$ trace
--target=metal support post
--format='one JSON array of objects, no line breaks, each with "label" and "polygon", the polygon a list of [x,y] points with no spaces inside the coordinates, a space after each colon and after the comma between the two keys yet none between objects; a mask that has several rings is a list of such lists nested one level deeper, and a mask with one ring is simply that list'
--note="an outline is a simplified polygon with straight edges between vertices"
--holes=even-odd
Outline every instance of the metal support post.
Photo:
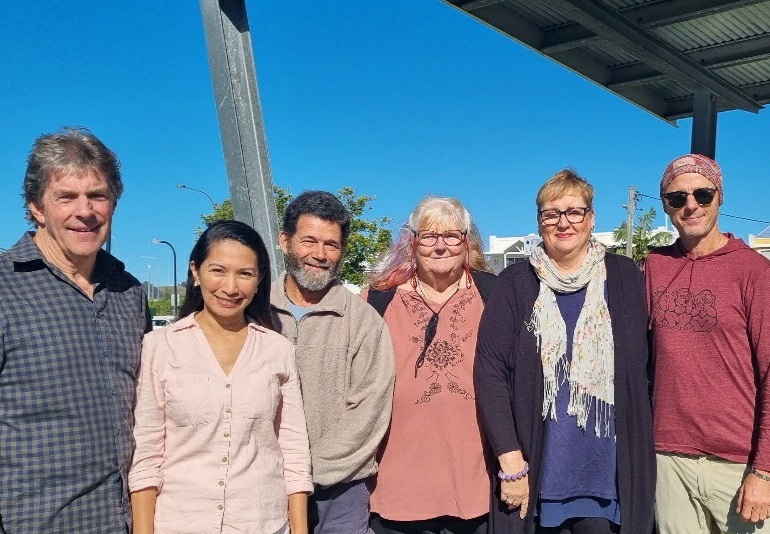
[{"label": "metal support post", "polygon": [[245,0],[200,0],[204,28],[231,197],[235,218],[252,226],[260,233],[271,255],[271,270],[274,278],[284,270],[283,256],[279,246],[277,217],[267,148],[258,93],[256,73],[246,10]]},{"label": "metal support post", "polygon": [[629,186],[629,197],[627,207],[628,214],[627,219],[626,246],[626,256],[633,259],[633,244],[634,222],[634,217],[636,209],[635,205],[636,201],[636,195],[635,186]]},{"label": "metal support post", "polygon": [[691,144],[691,153],[702,154],[714,159],[715,155],[717,120],[718,113],[717,104],[718,97],[709,91],[698,91],[694,96],[692,133]]}]

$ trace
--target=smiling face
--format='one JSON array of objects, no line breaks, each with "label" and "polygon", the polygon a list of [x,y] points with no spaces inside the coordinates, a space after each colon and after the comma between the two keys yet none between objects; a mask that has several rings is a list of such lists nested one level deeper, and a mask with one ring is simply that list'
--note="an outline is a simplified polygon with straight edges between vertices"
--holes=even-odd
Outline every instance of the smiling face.
[{"label": "smiling face", "polygon": [[93,261],[108,237],[115,206],[115,202],[106,178],[95,170],[87,170],[79,173],[71,171],[59,171],[51,177],[39,203],[31,202],[28,207],[38,229],[38,238],[45,239],[49,250],[61,260],[74,265]]},{"label": "smiling face", "polygon": [[245,310],[255,296],[260,278],[256,253],[250,248],[237,241],[230,239],[225,239],[213,243],[201,265],[197,266],[191,262],[190,269],[194,278],[199,284],[204,305],[202,311],[220,323],[244,320]]},{"label": "smiling face", "polygon": [[[427,275],[431,277],[445,277],[452,280],[458,279],[463,273],[467,255],[466,236],[459,230],[455,228],[446,228],[440,225],[433,225],[429,227],[420,229],[416,246],[416,258],[418,278]],[[463,236],[459,243],[451,245],[446,244],[443,237],[439,237],[431,247],[419,243],[419,237],[428,234],[442,235],[449,232]]]},{"label": "smiling face", "polygon": [[[718,191],[710,205],[706,206],[699,205],[691,193],[687,197],[686,204],[679,209],[671,208],[665,198],[663,202],[665,211],[672,221],[686,247],[691,250],[699,242],[720,237],[721,233],[717,224],[719,208],[719,195]],[[690,193],[699,188],[715,188],[714,184],[702,175],[695,173],[685,173],[674,178],[666,188],[663,194],[678,191],[682,191]]]},{"label": "smiling face", "polygon": [[280,245],[287,259],[288,272],[300,288],[312,292],[319,292],[325,290],[337,276],[342,256],[342,230],[339,223],[328,221],[312,215],[304,214],[298,218],[295,233],[291,235],[284,232],[280,234]]},{"label": "smiling face", "polygon": [[[565,215],[561,215],[556,225],[544,225],[538,216],[539,230],[547,254],[556,264],[572,265],[581,261],[588,249],[587,245],[594,225],[594,216],[593,211],[588,211],[581,223],[570,223]],[[554,200],[545,201],[540,207],[540,211],[547,210],[555,210],[564,211],[570,208],[583,208],[590,207],[587,202],[581,195],[569,194]]]}]

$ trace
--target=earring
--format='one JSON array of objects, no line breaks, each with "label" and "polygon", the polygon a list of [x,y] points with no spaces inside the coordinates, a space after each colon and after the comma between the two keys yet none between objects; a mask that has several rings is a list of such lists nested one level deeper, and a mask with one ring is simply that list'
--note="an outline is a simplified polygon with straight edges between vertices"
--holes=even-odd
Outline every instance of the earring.
[{"label": "earring", "polygon": [[198,279],[194,279],[194,283],[193,285],[194,287],[198,287],[200,285],[200,281],[199,283]]}]

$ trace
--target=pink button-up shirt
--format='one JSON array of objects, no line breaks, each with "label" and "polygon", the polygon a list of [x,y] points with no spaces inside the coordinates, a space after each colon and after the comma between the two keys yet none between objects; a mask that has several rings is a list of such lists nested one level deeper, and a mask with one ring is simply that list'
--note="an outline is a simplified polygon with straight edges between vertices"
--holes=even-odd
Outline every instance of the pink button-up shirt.
[{"label": "pink button-up shirt", "polygon": [[279,334],[253,323],[249,324],[247,339],[229,376],[223,371],[194,317],[190,315],[170,326],[146,335],[144,339],[135,415],[136,450],[129,476],[129,487],[131,492],[150,487],[158,488],[155,517],[155,534],[208,533],[226,533],[273,534],[286,526],[288,493],[312,492],[309,446],[293,346]]}]

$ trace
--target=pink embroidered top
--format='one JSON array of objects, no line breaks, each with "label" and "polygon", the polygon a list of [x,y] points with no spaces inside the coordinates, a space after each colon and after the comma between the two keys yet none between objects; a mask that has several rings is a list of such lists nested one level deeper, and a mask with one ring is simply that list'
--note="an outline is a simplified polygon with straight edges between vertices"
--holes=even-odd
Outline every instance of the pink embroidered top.
[{"label": "pink embroidered top", "polygon": [[[398,289],[384,316],[392,337],[396,360],[396,376],[391,426],[380,449],[377,483],[371,497],[371,509],[387,520],[409,521],[448,516],[471,519],[489,512],[489,482],[482,447],[482,438],[476,413],[473,368],[478,325],[483,309],[481,296],[474,285],[470,290],[462,287],[440,311],[436,334],[415,377],[415,364],[423,347],[426,326],[433,314],[415,292]],[[426,299],[432,309],[437,312],[442,306]]]},{"label": "pink embroidered top", "polygon": [[129,491],[158,487],[155,517],[155,534],[240,532],[254,534],[274,534],[286,525],[288,493],[312,492],[309,446],[293,347],[285,338],[254,323],[249,323],[247,339],[229,375],[222,370],[200,327],[191,315],[166,328],[147,334],[144,339],[135,413],[136,448],[129,476]]}]

